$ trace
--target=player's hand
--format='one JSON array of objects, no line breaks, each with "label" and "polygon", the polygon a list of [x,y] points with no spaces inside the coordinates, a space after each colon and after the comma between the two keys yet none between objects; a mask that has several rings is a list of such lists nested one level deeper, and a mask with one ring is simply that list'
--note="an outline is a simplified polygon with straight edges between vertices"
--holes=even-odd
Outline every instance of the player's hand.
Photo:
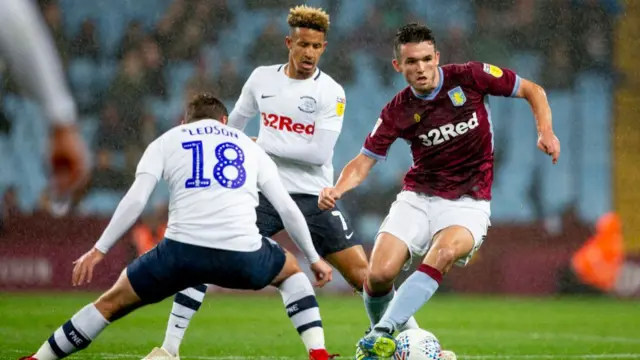
[{"label": "player's hand", "polygon": [[75,265],[73,270],[72,277],[72,286],[79,286],[84,284],[86,279],[86,283],[91,283],[93,272],[94,267],[100,262],[101,262],[105,255],[101,252],[95,248],[93,248],[72,263]]},{"label": "player's hand", "polygon": [[53,128],[50,136],[52,176],[52,189],[55,197],[62,198],[70,196],[79,186],[85,182],[89,172],[89,165],[87,160],[88,152],[86,145],[79,132],[76,125],[58,125]]},{"label": "player's hand", "polygon": [[318,201],[318,205],[321,210],[328,210],[334,208],[336,205],[336,201],[340,199],[342,195],[336,188],[332,187],[325,187],[320,193]]},{"label": "player's hand", "polygon": [[324,260],[320,259],[320,260],[310,265],[310,267],[314,274],[316,279],[314,286],[318,287],[322,287],[328,282],[332,280],[332,269]]},{"label": "player's hand", "polygon": [[548,155],[552,157],[553,164],[557,164],[560,154],[560,142],[559,140],[552,131],[547,131],[545,132],[539,133],[539,135],[537,143],[537,147]]}]

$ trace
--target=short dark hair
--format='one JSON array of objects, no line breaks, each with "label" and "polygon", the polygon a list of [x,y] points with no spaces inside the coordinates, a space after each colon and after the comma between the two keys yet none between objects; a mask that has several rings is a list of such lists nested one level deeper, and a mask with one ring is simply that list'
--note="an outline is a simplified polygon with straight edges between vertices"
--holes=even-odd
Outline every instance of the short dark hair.
[{"label": "short dark hair", "polygon": [[228,112],[225,105],[211,93],[205,92],[196,95],[191,99],[187,107],[186,115],[185,119],[186,123],[204,119],[211,119],[220,120],[224,116],[228,116]]},{"label": "short dark hair", "polygon": [[409,43],[431,42],[435,48],[436,44],[436,40],[434,35],[431,29],[425,25],[420,24],[416,23],[410,23],[400,27],[395,36],[394,43],[394,55],[397,59],[398,57],[401,45]]}]

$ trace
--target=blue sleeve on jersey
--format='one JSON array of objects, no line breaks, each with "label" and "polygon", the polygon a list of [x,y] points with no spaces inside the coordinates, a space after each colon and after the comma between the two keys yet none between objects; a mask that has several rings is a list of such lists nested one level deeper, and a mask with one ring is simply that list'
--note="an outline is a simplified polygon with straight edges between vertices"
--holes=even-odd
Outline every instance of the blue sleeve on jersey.
[{"label": "blue sleeve on jersey", "polygon": [[517,75],[516,74],[515,82],[511,95],[511,97],[515,97],[519,89],[521,82],[521,77]]},{"label": "blue sleeve on jersey", "polygon": [[366,156],[378,161],[382,161],[386,160],[386,156],[382,156],[375,153],[363,147],[360,152]]}]

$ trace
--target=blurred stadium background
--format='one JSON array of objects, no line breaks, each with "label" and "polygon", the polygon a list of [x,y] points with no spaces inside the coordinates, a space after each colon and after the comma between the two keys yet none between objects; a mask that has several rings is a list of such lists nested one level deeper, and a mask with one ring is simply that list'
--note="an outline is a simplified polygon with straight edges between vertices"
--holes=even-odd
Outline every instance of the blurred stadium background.
[{"label": "blurred stadium background", "polygon": [[[335,152],[336,176],[349,159],[356,155],[384,105],[405,83],[390,65],[392,36],[400,25],[409,21],[424,22],[435,30],[442,63],[476,60],[510,68],[546,87],[553,112],[554,128],[562,143],[562,158],[556,167],[535,148],[535,124],[525,101],[490,98],[496,139],[496,168],[491,230],[481,252],[465,270],[455,269],[444,283],[442,290],[457,293],[548,295],[567,293],[604,293],[619,297],[640,297],[640,266],[634,262],[640,253],[640,192],[635,181],[640,178],[640,130],[637,98],[640,93],[640,39],[640,1],[628,0],[316,0],[305,3],[325,8],[332,16],[328,48],[319,66],[346,88],[347,106],[344,127]],[[91,189],[72,217],[56,218],[44,212],[46,173],[44,165],[47,129],[39,108],[21,93],[0,61],[0,295],[13,291],[70,291],[70,263],[94,243],[131,181],[140,154],[151,140],[179,122],[185,98],[197,90],[214,91],[231,109],[247,77],[255,66],[287,62],[284,40],[288,8],[300,2],[284,0],[40,0],[40,7],[63,59],[70,84],[80,109],[80,127],[90,146],[94,165]],[[344,200],[358,234],[370,248],[379,225],[399,189],[402,176],[411,163],[407,145],[396,142],[387,161],[379,164],[363,186]],[[87,289],[100,290],[111,284],[122,267],[162,237],[168,192],[158,188],[144,216],[101,266],[100,275]],[[349,292],[347,284],[339,278],[325,292]],[[256,135],[259,122],[251,122],[248,132]]]}]

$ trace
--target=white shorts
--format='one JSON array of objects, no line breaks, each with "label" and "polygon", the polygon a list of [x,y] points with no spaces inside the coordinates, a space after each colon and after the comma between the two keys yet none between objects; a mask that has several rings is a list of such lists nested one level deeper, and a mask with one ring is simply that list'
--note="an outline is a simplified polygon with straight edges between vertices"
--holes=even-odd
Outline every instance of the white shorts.
[{"label": "white shorts", "polygon": [[[411,257],[416,256],[421,257],[425,255],[430,247],[434,236],[441,230],[454,225],[465,227],[472,234],[475,244],[471,252],[465,257],[458,259],[455,264],[459,266],[465,266],[484,241],[490,222],[490,202],[465,197],[455,200],[449,200],[410,191],[401,191],[391,207],[388,215],[383,222],[377,234],[385,232],[390,234],[405,242],[410,251]],[[405,265],[405,271],[411,263],[411,259]]]}]

